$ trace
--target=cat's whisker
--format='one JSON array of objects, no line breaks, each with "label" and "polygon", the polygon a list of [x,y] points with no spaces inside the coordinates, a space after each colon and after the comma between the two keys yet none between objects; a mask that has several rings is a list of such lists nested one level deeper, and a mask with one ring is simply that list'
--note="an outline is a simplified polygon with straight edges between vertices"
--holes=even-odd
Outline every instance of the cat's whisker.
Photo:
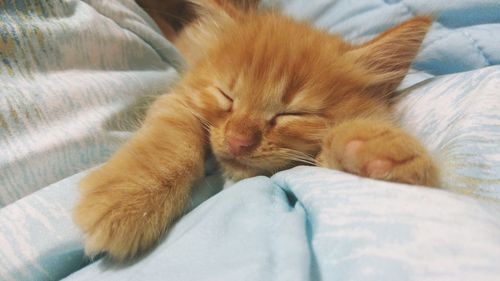
[{"label": "cat's whisker", "polygon": [[311,156],[303,152],[291,149],[281,149],[280,152],[275,155],[275,157],[279,157],[283,159],[294,161],[311,165],[316,165],[316,163],[315,159]]},{"label": "cat's whisker", "polygon": [[303,163],[314,165],[315,163],[315,162],[309,159],[307,159],[300,157],[296,157],[290,156],[289,159],[292,160]]},{"label": "cat's whisker", "polygon": [[289,155],[283,155],[283,159],[288,160],[295,162],[297,162],[310,165],[315,165],[315,162],[312,162],[309,160],[301,158],[297,158]]},{"label": "cat's whisker", "polygon": [[[283,169],[283,166],[286,166],[286,163],[283,163],[283,160],[288,161],[297,162],[309,165],[316,165],[316,161],[310,156],[304,154],[299,151],[286,151],[286,149],[282,149],[282,150],[276,153],[271,154],[267,155],[260,155],[247,158],[250,161],[258,161],[260,162],[265,160],[268,164],[271,162],[275,162],[276,165],[272,165],[270,172],[274,173]],[[257,164],[252,164],[252,166],[260,166]]]},{"label": "cat's whisker", "polygon": [[212,126],[213,128],[213,124],[203,116],[199,113],[193,110],[187,105],[185,103],[181,102],[181,104],[184,108],[186,110],[192,114],[198,119],[199,119],[202,126],[205,130],[209,131]]},{"label": "cat's whisker", "polygon": [[311,155],[305,152],[300,151],[288,148],[283,148],[280,150],[282,150],[293,153],[300,155],[306,158],[314,160],[314,157]]},{"label": "cat's whisker", "polygon": [[277,155],[281,155],[289,157],[293,157],[295,159],[302,159],[306,161],[311,161],[313,158],[310,157],[305,155],[301,155],[301,154],[288,151],[289,152],[283,152]]}]

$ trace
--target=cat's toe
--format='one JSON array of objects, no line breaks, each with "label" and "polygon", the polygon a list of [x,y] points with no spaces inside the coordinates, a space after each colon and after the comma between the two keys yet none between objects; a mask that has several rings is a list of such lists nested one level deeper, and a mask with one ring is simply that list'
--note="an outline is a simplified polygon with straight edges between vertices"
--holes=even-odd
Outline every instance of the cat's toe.
[{"label": "cat's toe", "polygon": [[73,219],[76,224],[82,229],[86,237],[85,242],[85,254],[91,258],[97,255],[101,252],[104,252],[105,250],[106,239],[104,239],[106,231],[102,228],[103,216],[102,212],[102,208],[98,208],[89,200],[86,198],[84,198],[77,207],[73,215]]},{"label": "cat's toe", "polygon": [[129,259],[151,246],[155,242],[159,235],[159,231],[152,231],[145,222],[152,224],[156,222],[144,213],[139,213],[137,206],[128,205],[124,202],[130,201],[122,196],[103,193],[99,193],[83,198],[75,210],[73,217],[74,221],[83,231],[85,235],[85,251],[86,255],[92,257],[102,253],[106,253],[114,259],[119,261]]},{"label": "cat's toe", "polygon": [[351,156],[355,156],[364,144],[364,141],[360,140],[353,140],[349,142],[348,142],[345,148],[345,151],[346,155]]},{"label": "cat's toe", "polygon": [[358,174],[363,175],[364,173],[364,166],[359,156],[362,149],[365,144],[365,141],[359,140],[350,140],[345,146],[342,154],[340,158],[343,170],[344,170],[350,173]]},{"label": "cat's toe", "polygon": [[145,248],[153,243],[144,234],[144,225],[138,220],[131,215],[123,216],[113,214],[117,208],[104,213],[98,214],[92,214],[92,210],[86,214],[94,218],[94,227],[85,231],[86,238],[85,245],[85,251],[86,255],[92,257],[102,253],[106,253],[114,259],[119,261],[129,259],[135,256]]},{"label": "cat's toe", "polygon": [[371,154],[366,152],[366,141],[356,139],[348,142],[345,146],[342,161],[342,166],[345,171],[367,177],[383,179],[388,177],[395,165],[395,162],[390,159]]}]

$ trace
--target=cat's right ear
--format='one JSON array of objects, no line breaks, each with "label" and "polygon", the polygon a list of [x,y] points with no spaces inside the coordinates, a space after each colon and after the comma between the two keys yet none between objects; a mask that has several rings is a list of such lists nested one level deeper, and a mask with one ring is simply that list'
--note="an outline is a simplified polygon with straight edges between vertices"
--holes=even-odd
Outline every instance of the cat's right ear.
[{"label": "cat's right ear", "polygon": [[191,7],[191,10],[194,11],[195,15],[196,28],[198,29],[207,35],[210,34],[212,39],[217,36],[219,32],[223,31],[225,27],[243,19],[245,14],[257,9],[260,0],[187,0]]},{"label": "cat's right ear", "polygon": [[[206,55],[206,51],[210,49],[209,46],[216,42],[218,38],[228,27],[233,25],[243,18],[246,12],[257,7],[257,0],[251,0],[231,1],[227,0],[185,0],[190,5],[189,10],[194,13],[194,18],[192,22],[185,27],[174,41],[174,44],[183,55],[187,62],[188,66],[194,65],[198,61]],[[239,3],[237,6],[233,3]]]},{"label": "cat's right ear", "polygon": [[200,17],[201,16],[227,16],[231,18],[236,19],[241,16],[241,12],[246,12],[252,10],[256,10],[260,1],[261,0],[188,0],[188,2],[192,4],[194,9]]}]

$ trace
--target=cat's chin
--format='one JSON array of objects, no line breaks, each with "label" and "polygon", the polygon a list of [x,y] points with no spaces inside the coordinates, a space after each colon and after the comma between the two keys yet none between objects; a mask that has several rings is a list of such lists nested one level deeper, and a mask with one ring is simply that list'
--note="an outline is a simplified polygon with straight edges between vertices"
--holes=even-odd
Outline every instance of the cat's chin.
[{"label": "cat's chin", "polygon": [[229,171],[228,169],[224,169],[224,176],[225,178],[233,181],[237,181],[252,177],[257,176],[262,174],[247,171],[241,170],[236,170],[232,169]]},{"label": "cat's chin", "polygon": [[220,164],[223,169],[224,177],[228,179],[236,181],[255,176],[262,175],[268,175],[265,171],[242,163],[236,160],[232,159],[219,159]]}]

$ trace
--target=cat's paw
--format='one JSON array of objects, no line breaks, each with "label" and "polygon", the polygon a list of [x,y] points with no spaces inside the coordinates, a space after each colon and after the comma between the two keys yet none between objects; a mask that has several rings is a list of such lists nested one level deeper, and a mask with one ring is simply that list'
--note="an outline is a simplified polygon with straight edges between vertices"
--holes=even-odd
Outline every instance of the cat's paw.
[{"label": "cat's paw", "polygon": [[438,175],[436,167],[426,151],[418,141],[403,131],[387,123],[383,123],[366,120],[356,120],[343,123],[331,129],[324,141],[321,153],[317,156],[317,165],[344,171],[366,177],[418,185],[434,186],[438,185]]},{"label": "cat's paw", "polygon": [[147,188],[137,186],[133,179],[99,170],[86,177],[80,185],[82,196],[73,214],[74,221],[83,231],[86,237],[85,246],[85,253],[90,256],[105,252],[116,260],[124,260],[132,258],[151,247],[157,242],[167,226],[177,214],[164,205],[165,194],[153,187]]}]

